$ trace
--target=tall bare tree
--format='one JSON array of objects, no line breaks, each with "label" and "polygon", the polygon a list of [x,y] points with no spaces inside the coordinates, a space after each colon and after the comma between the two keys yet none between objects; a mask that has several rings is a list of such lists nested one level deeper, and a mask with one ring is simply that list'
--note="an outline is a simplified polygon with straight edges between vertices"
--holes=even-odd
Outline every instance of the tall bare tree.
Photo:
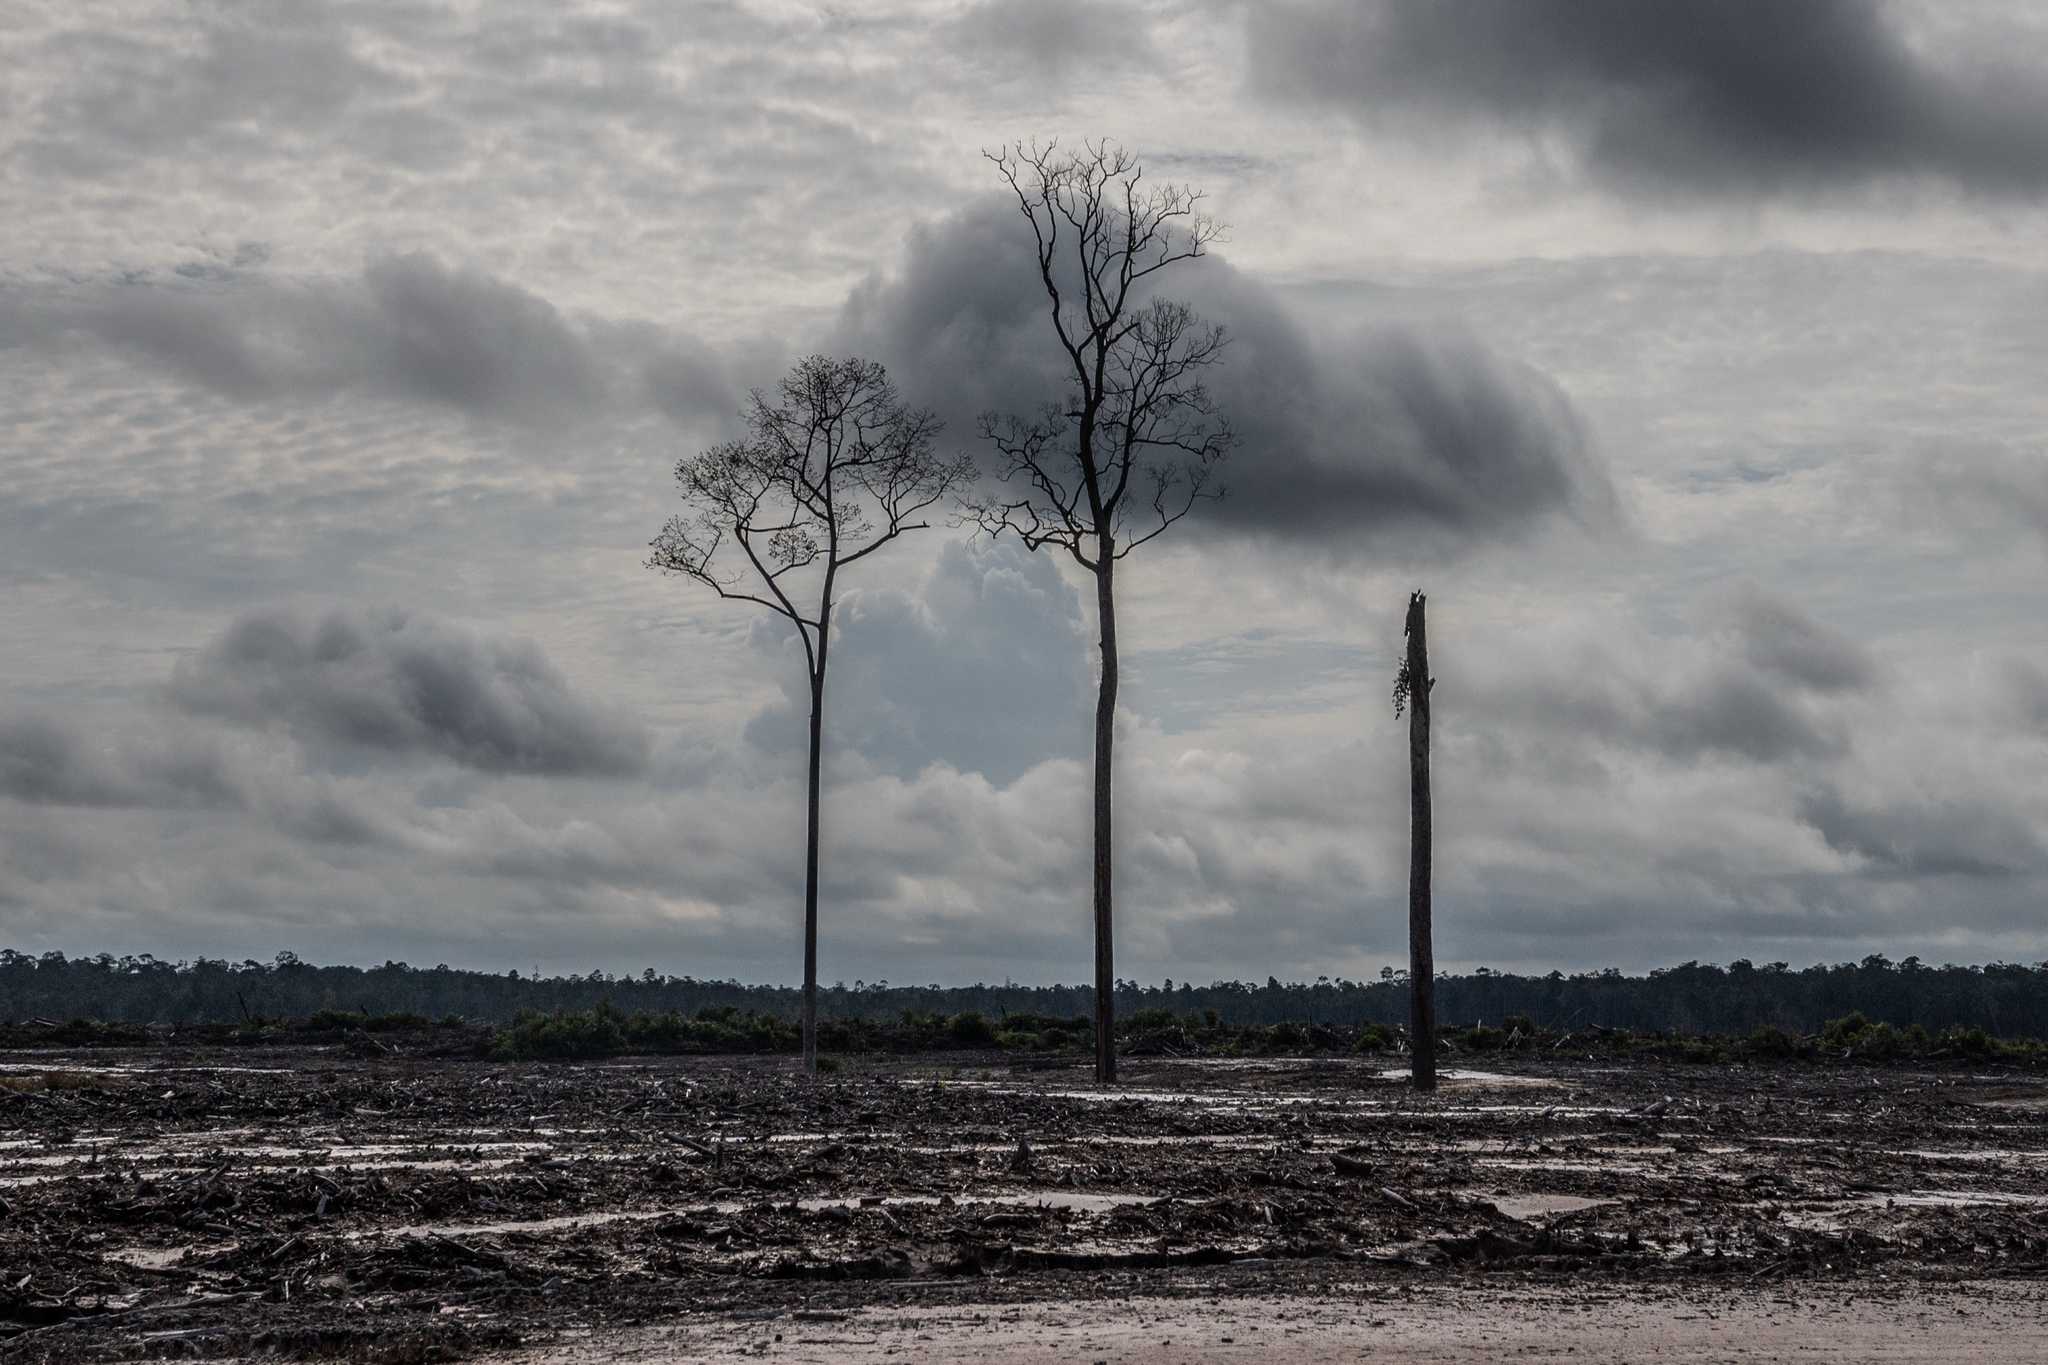
[{"label": "tall bare tree", "polygon": [[1061,549],[1095,579],[1101,653],[1094,750],[1094,900],[1097,1079],[1115,1080],[1112,888],[1112,761],[1118,677],[1115,565],[1185,516],[1198,500],[1221,493],[1209,480],[1234,441],[1201,379],[1219,358],[1227,341],[1222,327],[1205,324],[1188,305],[1156,296],[1153,275],[1203,255],[1221,229],[1201,208],[1202,195],[1184,186],[1146,184],[1141,165],[1120,147],[1098,142],[1064,154],[1052,143],[985,153],[1010,188],[1031,228],[1066,386],[1065,398],[1032,417],[984,415],[981,434],[1000,452],[1005,489],[969,500],[967,513],[989,535],[1014,534],[1028,547]]},{"label": "tall bare tree", "polygon": [[944,458],[935,451],[940,424],[930,411],[905,406],[879,363],[812,356],[798,362],[771,397],[759,389],[752,391],[745,436],[679,462],[675,473],[688,512],[670,519],[653,542],[648,567],[694,579],[724,598],[767,607],[794,625],[805,651],[810,694],[802,1039],[804,1070],[815,1074],[817,1059],[817,937],[823,720],[834,595],[842,572],[906,532],[931,525],[918,515],[947,496],[969,471],[969,460]]}]

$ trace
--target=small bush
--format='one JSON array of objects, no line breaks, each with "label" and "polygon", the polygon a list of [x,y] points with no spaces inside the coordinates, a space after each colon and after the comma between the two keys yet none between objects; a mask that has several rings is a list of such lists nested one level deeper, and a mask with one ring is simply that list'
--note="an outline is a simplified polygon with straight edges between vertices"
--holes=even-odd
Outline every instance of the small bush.
[{"label": "small bush", "polygon": [[1522,1039],[1530,1039],[1536,1037],[1538,1030],[1532,1019],[1527,1014],[1512,1014],[1503,1021],[1503,1030],[1511,1035],[1519,1034]]},{"label": "small bush", "polygon": [[1962,1056],[1975,1059],[1987,1058],[1998,1052],[1998,1044],[1984,1029],[1973,1028],[1952,1028],[1942,1035],[1940,1041],[1941,1046]]},{"label": "small bush", "polygon": [[1304,1048],[1308,1041],[1307,1033],[1300,1024],[1284,1021],[1269,1026],[1264,1030],[1263,1044],[1265,1050],[1271,1053],[1281,1053],[1298,1051]]},{"label": "small bush", "polygon": [[1745,1049],[1754,1056],[1777,1059],[1791,1058],[1799,1053],[1798,1042],[1786,1031],[1775,1026],[1763,1025],[1755,1029],[1744,1042]]},{"label": "small bush", "polygon": [[1880,1022],[1866,1027],[1851,1049],[1856,1057],[1880,1061],[1896,1059],[1906,1051],[1905,1039],[1888,1023]]},{"label": "small bush", "polygon": [[1133,1035],[1177,1031],[1180,1026],[1178,1018],[1169,1008],[1148,1008],[1132,1012],[1125,1021],[1125,1031]]},{"label": "small bush", "polygon": [[1483,1024],[1476,1024],[1461,1035],[1458,1041],[1461,1045],[1474,1051],[1487,1051],[1498,1050],[1506,1046],[1508,1035],[1502,1030],[1489,1027]]},{"label": "small bush", "polygon": [[1377,1053],[1391,1050],[1394,1045],[1393,1035],[1385,1026],[1378,1023],[1368,1023],[1360,1029],[1352,1049],[1356,1053]]},{"label": "small bush", "polygon": [[1872,1026],[1871,1021],[1860,1011],[1854,1011],[1847,1015],[1826,1021],[1821,1031],[1821,1042],[1824,1047],[1831,1049],[1853,1048]]},{"label": "small bush", "polygon": [[492,1048],[498,1055],[519,1058],[592,1058],[618,1055],[625,1050],[626,1039],[616,1011],[605,1002],[593,1009],[579,1013],[522,1011],[509,1027],[499,1032]]},{"label": "small bush", "polygon": [[947,1033],[954,1044],[969,1047],[982,1047],[993,1046],[996,1041],[996,1030],[986,1017],[978,1012],[964,1012],[952,1016],[947,1025]]}]

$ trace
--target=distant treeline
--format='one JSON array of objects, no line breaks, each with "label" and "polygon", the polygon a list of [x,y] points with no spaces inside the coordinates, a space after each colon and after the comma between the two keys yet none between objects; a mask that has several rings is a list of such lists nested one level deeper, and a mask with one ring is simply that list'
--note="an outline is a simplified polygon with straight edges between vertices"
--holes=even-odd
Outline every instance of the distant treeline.
[{"label": "distant treeline", "polygon": [[[580,1011],[606,1001],[623,1011],[690,1015],[727,1008],[786,1019],[797,1016],[797,989],[643,973],[534,977],[388,962],[379,967],[315,966],[285,952],[270,962],[204,959],[168,963],[150,956],[72,958],[0,950],[0,1020],[73,1019],[176,1024],[302,1018],[327,1010],[505,1023],[523,1011]],[[1767,1026],[1802,1035],[1853,1012],[1900,1027],[1981,1029],[2001,1037],[2048,1037],[2048,964],[1929,967],[1913,957],[1897,963],[1873,955],[1857,963],[1791,969],[1782,963],[1685,964],[1637,976],[1614,970],[1527,976],[1485,970],[1437,979],[1437,1016],[1448,1024],[1491,1023],[1522,1015],[1548,1030],[1607,1028],[1737,1036]],[[1118,1015],[1156,1009],[1230,1025],[1400,1025],[1407,1015],[1406,981],[1390,969],[1371,982],[1321,978],[1312,983],[1119,983]],[[1079,986],[909,986],[864,982],[821,988],[820,1017],[853,1020],[978,1013],[997,1023],[1012,1015],[1066,1018],[1091,1014],[1093,991]]]}]

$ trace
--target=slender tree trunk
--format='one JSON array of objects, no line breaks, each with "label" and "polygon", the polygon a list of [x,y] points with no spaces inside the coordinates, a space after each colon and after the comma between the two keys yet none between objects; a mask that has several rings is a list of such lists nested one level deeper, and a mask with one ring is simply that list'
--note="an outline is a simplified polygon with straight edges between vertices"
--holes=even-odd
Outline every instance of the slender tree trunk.
[{"label": "slender tree trunk", "polygon": [[1094,827],[1095,1024],[1098,1084],[1110,1084],[1116,1080],[1113,995],[1115,983],[1112,914],[1112,758],[1118,678],[1118,663],[1113,590],[1113,542],[1106,533],[1099,539],[1099,566],[1096,571],[1101,648],[1101,668],[1095,731]]},{"label": "slender tree trunk", "polygon": [[817,931],[818,918],[822,740],[824,697],[824,677],[821,649],[820,667],[811,680],[812,699],[808,780],[808,815],[804,937],[804,977],[801,1022],[803,1068],[807,1075],[815,1075],[817,1068]]},{"label": "slender tree trunk", "polygon": [[1436,1088],[1431,901],[1431,805],[1429,761],[1430,690],[1432,683],[1428,668],[1423,593],[1412,593],[1406,620],[1411,773],[1411,868],[1409,906],[1412,1086],[1428,1093]]}]

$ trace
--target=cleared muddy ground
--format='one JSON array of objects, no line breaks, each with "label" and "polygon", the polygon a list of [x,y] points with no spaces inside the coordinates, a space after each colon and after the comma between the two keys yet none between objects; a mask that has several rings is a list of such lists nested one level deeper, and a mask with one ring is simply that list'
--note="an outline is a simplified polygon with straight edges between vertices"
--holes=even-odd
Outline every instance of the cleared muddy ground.
[{"label": "cleared muddy ground", "polygon": [[1364,1346],[1414,1361],[1489,1323],[1516,1349],[1576,1346],[1575,1359],[1630,1358],[1629,1341],[1679,1359],[1733,1359],[1721,1329],[1671,1336],[1676,1321],[1748,1323],[1736,1336],[1797,1350],[1801,1330],[1834,1351],[1867,1330],[1873,1351],[1839,1358],[1943,1358],[1943,1350],[1874,1355],[1875,1344],[1975,1340],[2039,1352],[2048,1266],[2048,1088],[2037,1079],[1969,1069],[1616,1067],[1551,1054],[1451,1076],[1439,1097],[1418,1101],[1376,1063],[1129,1061],[1125,1086],[1098,1092],[1076,1066],[886,1062],[805,1083],[786,1062],[690,1059],[539,1065],[399,1057],[357,1060],[338,1050],[209,1055],[186,1051],[0,1055],[0,1359],[328,1357],[374,1360],[754,1358],[1333,1359]]}]

